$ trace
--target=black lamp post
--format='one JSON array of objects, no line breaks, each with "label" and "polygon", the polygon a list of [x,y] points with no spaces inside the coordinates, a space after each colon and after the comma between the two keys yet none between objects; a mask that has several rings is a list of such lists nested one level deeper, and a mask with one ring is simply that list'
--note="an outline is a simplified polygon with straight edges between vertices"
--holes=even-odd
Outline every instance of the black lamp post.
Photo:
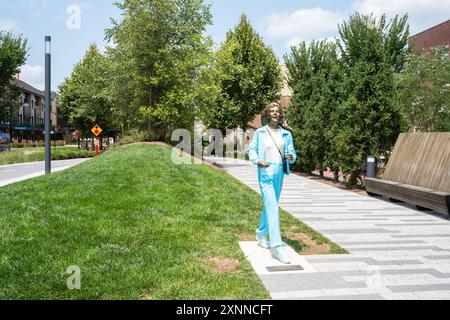
[{"label": "black lamp post", "polygon": [[51,116],[50,103],[51,95],[50,91],[51,77],[51,36],[45,36],[45,174],[51,174],[51,130]]},{"label": "black lamp post", "polygon": [[10,145],[9,150],[12,150],[13,137],[12,132],[12,108],[10,94],[10,89],[8,86],[8,96],[9,114],[9,127],[10,141]]}]

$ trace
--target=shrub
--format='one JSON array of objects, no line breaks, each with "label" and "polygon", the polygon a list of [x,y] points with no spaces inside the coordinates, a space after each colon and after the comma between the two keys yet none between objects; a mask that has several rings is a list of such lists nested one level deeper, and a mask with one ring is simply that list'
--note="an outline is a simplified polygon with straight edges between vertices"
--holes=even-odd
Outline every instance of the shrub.
[{"label": "shrub", "polygon": [[[12,148],[34,148],[43,147],[45,146],[45,142],[43,141],[36,141],[34,142],[13,142],[12,144]],[[57,140],[51,142],[51,146],[65,146],[66,144],[67,143],[63,140]]]},{"label": "shrub", "polygon": [[156,134],[152,131],[150,132],[146,131],[142,131],[138,129],[132,129],[124,136],[120,138],[116,145],[123,145],[130,144],[138,142],[146,142],[153,141],[157,140],[157,134]]}]

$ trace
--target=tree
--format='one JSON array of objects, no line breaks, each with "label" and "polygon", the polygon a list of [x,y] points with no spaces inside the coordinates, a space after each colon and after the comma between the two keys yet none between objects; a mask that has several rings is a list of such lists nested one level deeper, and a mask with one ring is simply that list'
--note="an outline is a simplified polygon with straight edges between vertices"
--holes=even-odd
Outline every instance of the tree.
[{"label": "tree", "polygon": [[239,24],[232,30],[227,33],[226,39],[216,53],[214,65],[214,71],[219,94],[213,103],[204,110],[202,119],[207,127],[219,129],[225,134],[227,128],[235,128],[239,126],[244,130],[248,128],[248,124],[257,114],[261,113],[267,104],[278,100],[282,81],[281,72],[278,61],[272,49],[266,46],[261,38],[253,29],[247,17],[243,14],[240,18]]},{"label": "tree", "polygon": [[294,92],[292,105],[288,108],[288,116],[290,124],[294,129],[295,139],[302,168],[307,171],[312,171],[319,165],[320,174],[323,175],[323,170],[328,166],[337,172],[334,161],[335,149],[332,143],[333,134],[331,132],[332,120],[338,106],[343,98],[342,87],[343,72],[338,57],[337,45],[323,41],[313,42],[307,47],[304,41],[298,47],[292,46],[290,54],[284,56],[289,73],[289,84]]},{"label": "tree", "polygon": [[365,15],[355,13],[338,28],[341,40],[339,44],[346,76],[344,85],[347,98],[339,105],[336,115],[333,143],[337,149],[338,159],[336,159],[344,173],[349,176],[348,185],[355,184],[368,155],[383,156],[387,159],[392,148],[396,141],[399,134],[407,129],[407,123],[396,98],[398,89],[394,80],[394,73],[404,68],[408,46],[408,39],[409,29],[406,15],[400,19],[396,17],[387,24],[385,15],[378,19]]},{"label": "tree", "polygon": [[[122,11],[123,20],[119,22],[112,20],[114,26],[106,31],[106,38],[115,44],[107,52],[112,61],[114,71],[110,88],[111,97],[120,111],[119,115],[123,126],[144,126],[160,140],[169,140],[172,129],[193,127],[194,121],[202,102],[205,86],[202,82],[203,72],[210,58],[212,43],[211,39],[202,35],[205,27],[212,22],[209,6],[204,5],[202,0],[126,0],[115,5]],[[132,121],[124,121],[129,115]]]},{"label": "tree", "polygon": [[81,131],[84,136],[90,136],[90,130],[94,124],[98,124],[107,132],[114,133],[117,129],[117,124],[115,115],[112,106],[109,102],[107,89],[108,85],[109,66],[108,61],[105,56],[98,51],[97,46],[93,44],[86,53],[82,61],[75,66],[70,78],[66,78],[64,82],[60,85],[58,98],[62,112],[66,115],[70,126]]},{"label": "tree", "polygon": [[19,36],[15,36],[9,32],[0,31],[0,121],[9,119],[10,113],[14,111],[9,109],[15,104],[10,102],[17,98],[17,93],[13,90],[12,90],[10,81],[15,73],[19,72],[19,67],[23,65],[27,58],[27,54],[28,50],[27,45],[27,40],[20,35]]},{"label": "tree", "polygon": [[448,47],[441,46],[433,50],[429,55],[419,54],[409,54],[407,66],[403,72],[399,74],[397,78],[400,90],[399,91],[398,100],[407,116],[411,127],[415,127],[417,131],[430,132],[446,132],[450,131],[450,60],[448,56]]}]

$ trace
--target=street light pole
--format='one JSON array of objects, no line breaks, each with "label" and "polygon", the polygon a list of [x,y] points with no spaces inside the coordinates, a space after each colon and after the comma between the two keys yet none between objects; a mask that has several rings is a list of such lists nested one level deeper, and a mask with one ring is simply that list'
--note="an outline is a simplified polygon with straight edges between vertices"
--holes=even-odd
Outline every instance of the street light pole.
[{"label": "street light pole", "polygon": [[45,174],[50,174],[51,172],[51,125],[51,110],[50,106],[51,92],[50,94],[51,86],[50,88],[51,82],[51,36],[45,36],[45,121]]},{"label": "street light pole", "polygon": [[12,109],[10,93],[10,88],[8,85],[8,97],[9,115],[9,125],[10,143],[9,150],[12,150],[13,137],[12,130]]}]

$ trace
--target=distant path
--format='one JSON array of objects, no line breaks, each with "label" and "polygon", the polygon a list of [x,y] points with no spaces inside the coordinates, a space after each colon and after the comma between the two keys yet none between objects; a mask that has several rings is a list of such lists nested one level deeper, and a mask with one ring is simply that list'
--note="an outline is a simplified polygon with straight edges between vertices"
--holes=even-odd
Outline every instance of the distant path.
[{"label": "distant path", "polygon": [[[17,182],[40,176],[45,174],[45,161],[39,162],[32,162],[16,164],[6,165],[0,165],[0,187]],[[51,171],[54,172],[61,171],[72,167],[82,163],[90,159],[88,158],[81,159],[61,160],[51,162]]]}]

